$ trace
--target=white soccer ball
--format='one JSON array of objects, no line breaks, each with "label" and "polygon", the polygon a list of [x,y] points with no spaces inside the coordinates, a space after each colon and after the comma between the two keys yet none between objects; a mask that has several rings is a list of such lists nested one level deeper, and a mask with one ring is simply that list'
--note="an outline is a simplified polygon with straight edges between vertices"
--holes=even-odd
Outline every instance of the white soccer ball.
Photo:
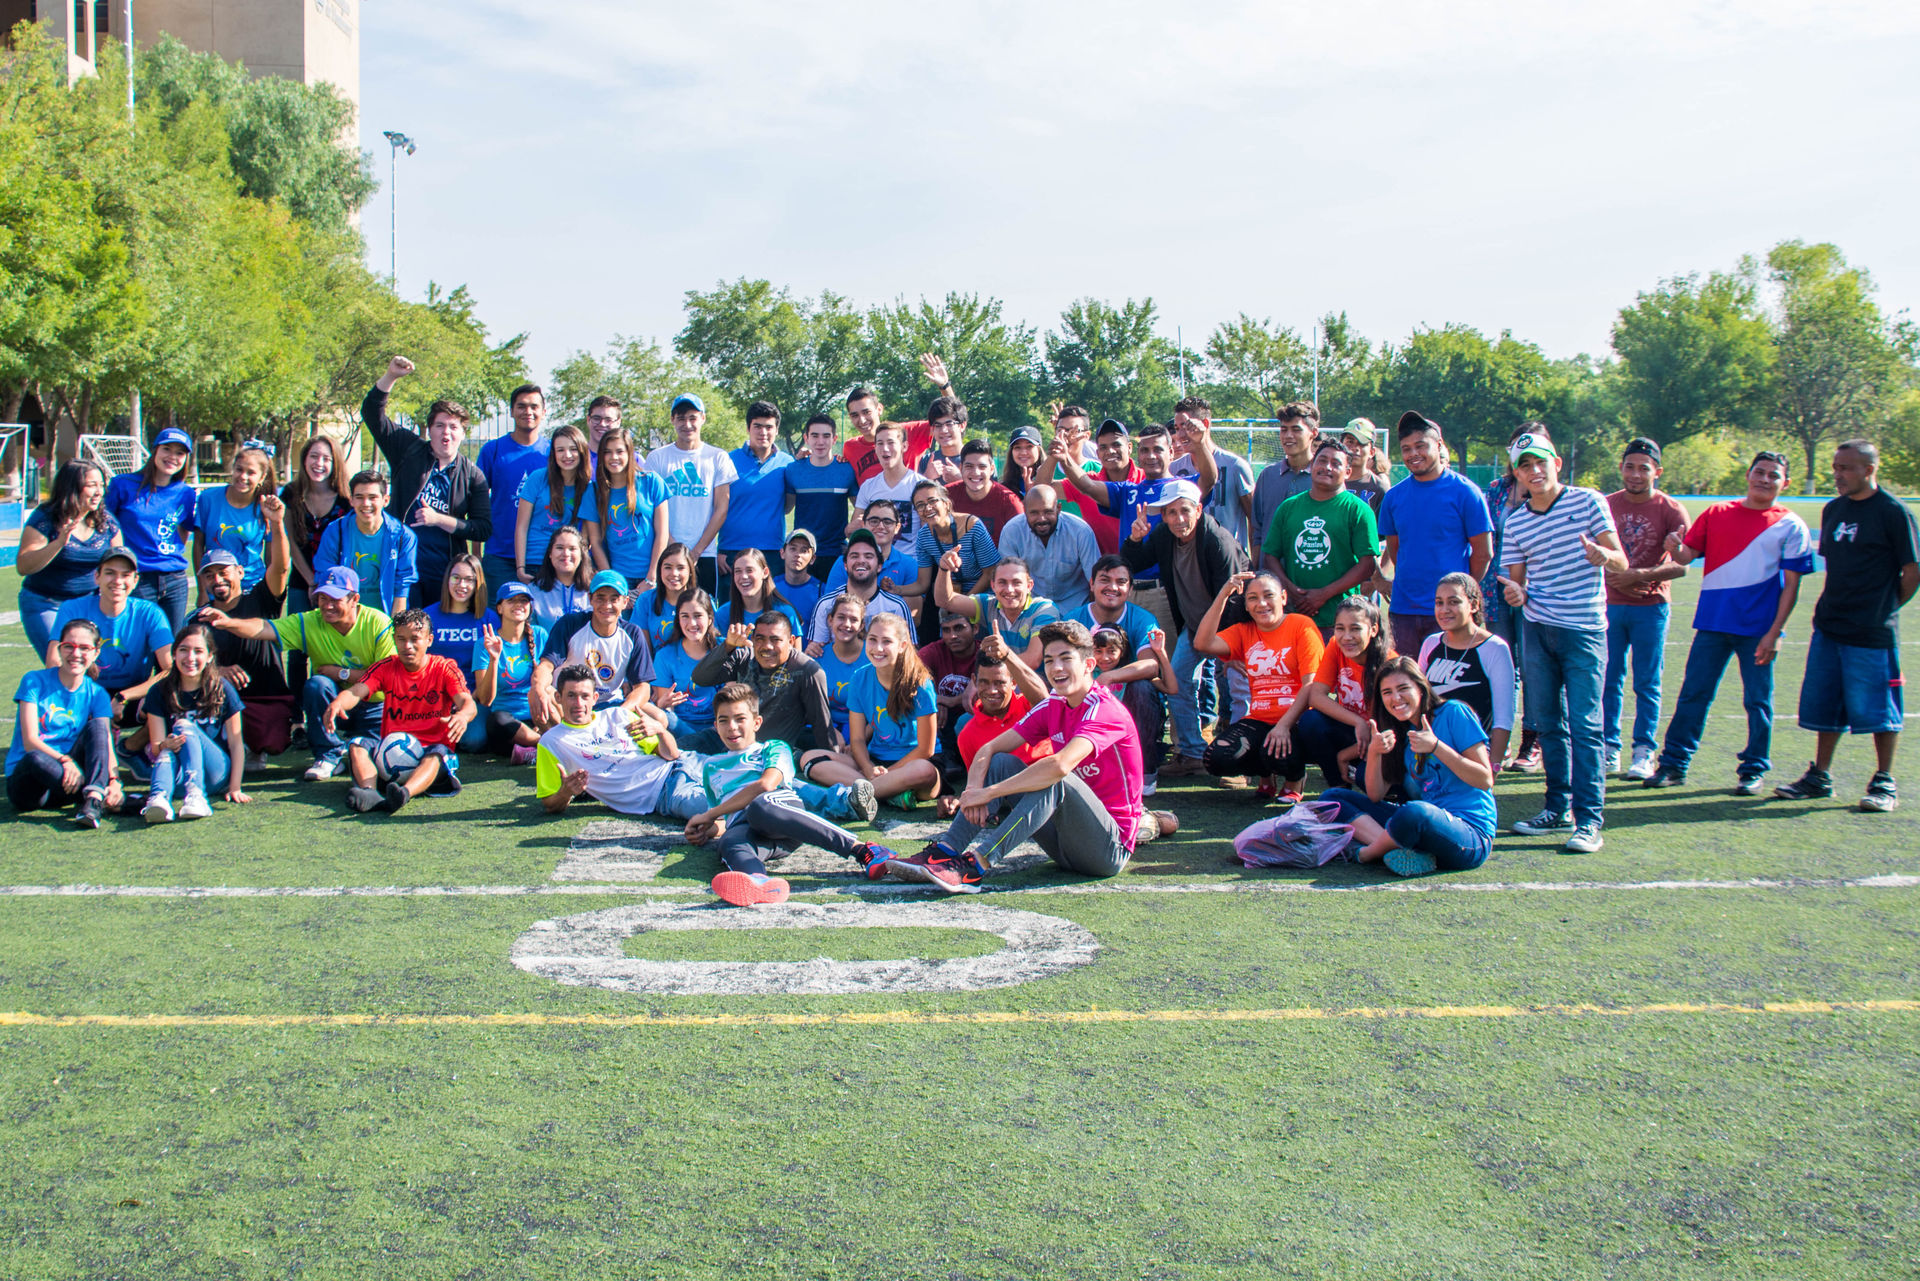
[{"label": "white soccer ball", "polygon": [[414,735],[406,733],[392,733],[382,738],[375,753],[375,764],[382,778],[404,780],[426,755],[425,745]]}]

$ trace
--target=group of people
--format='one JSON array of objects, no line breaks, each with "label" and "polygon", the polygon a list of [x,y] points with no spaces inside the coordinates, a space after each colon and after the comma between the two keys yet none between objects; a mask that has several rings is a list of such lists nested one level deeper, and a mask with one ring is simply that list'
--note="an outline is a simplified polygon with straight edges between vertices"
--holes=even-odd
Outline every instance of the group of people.
[{"label": "group of people", "polygon": [[[305,441],[279,488],[272,445],[246,441],[222,487],[188,485],[189,438],[163,429],[141,471],[111,478],[87,461],[64,465],[20,542],[22,622],[45,666],[21,681],[7,792],[18,810],[72,806],[85,827],[116,811],[158,822],[206,817],[270,757],[303,746],[309,783],[344,776],[351,809],[394,812],[423,794],[458,790],[461,752],[534,765],[535,795],[554,813],[586,795],[624,813],[669,815],[722,858],[715,891],[732,903],[778,902],[788,891],[766,862],[803,841],[857,858],[868,873],[975,891],[1003,854],[1029,837],[1070,870],[1110,876],[1178,819],[1147,807],[1161,779],[1205,775],[1298,802],[1312,764],[1356,836],[1357,857],[1406,875],[1479,865],[1496,835],[1492,787],[1501,770],[1545,770],[1544,808],[1512,831],[1563,834],[1569,853],[1600,849],[1606,775],[1618,770],[1652,788],[1684,780],[1727,659],[1740,660],[1749,726],[1735,790],[1754,795],[1769,768],[1772,660],[1815,552],[1808,527],[1777,501],[1789,478],[1782,455],[1755,457],[1745,498],[1688,516],[1659,486],[1659,445],[1631,441],[1613,494],[1568,486],[1546,426],[1523,423],[1509,442],[1507,473],[1485,493],[1452,467],[1443,427],[1414,412],[1396,425],[1404,480],[1388,486],[1383,434],[1364,418],[1325,433],[1310,403],[1281,411],[1282,460],[1259,471],[1215,442],[1208,403],[1182,398],[1169,421],[1136,426],[1056,405],[1050,433],[1020,427],[999,464],[935,356],[921,360],[938,393],[923,420],[893,421],[870,389],[848,395],[846,443],[825,413],[804,424],[802,457],[781,450],[778,407],[750,404],[744,446],[729,451],[704,442],[705,406],[692,394],[672,401],[673,441],[644,453],[607,395],[549,434],[542,388],[515,388],[512,431],[466,456],[467,411],[436,400],[418,434],[391,421],[386,400],[413,364],[397,356],[366,397],[361,417],[388,466],[352,473],[331,436]],[[1892,759],[1902,716],[1895,616],[1920,583],[1911,515],[1877,484],[1874,446],[1853,440],[1837,448],[1818,552],[1827,563],[1799,719],[1818,734],[1815,763],[1781,797],[1828,797],[1838,736],[1871,732],[1880,758],[1862,808],[1893,809]],[[1679,708],[1656,743],[1670,584],[1697,558],[1706,566]],[[861,840],[838,823],[874,819],[881,804],[949,820],[945,836],[910,856]],[[1620,732],[1628,670],[1636,699],[1630,732]]]}]

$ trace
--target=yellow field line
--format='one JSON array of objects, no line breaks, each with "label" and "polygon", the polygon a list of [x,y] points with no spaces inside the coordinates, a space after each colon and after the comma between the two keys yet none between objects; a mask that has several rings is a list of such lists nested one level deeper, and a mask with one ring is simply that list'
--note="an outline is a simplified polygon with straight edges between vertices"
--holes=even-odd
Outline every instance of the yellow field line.
[{"label": "yellow field line", "polygon": [[1156,1010],[1103,1010],[930,1012],[904,1010],[807,1014],[623,1015],[508,1013],[485,1015],[433,1014],[242,1014],[51,1015],[0,1011],[0,1026],[30,1027],[177,1028],[360,1027],[785,1027],[973,1024],[1225,1023],[1363,1019],[1502,1019],[1562,1016],[1632,1017],[1650,1015],[1750,1015],[1920,1012],[1920,1000],[1895,999],[1858,1001],[1785,1001],[1754,1004],[1680,1002],[1617,1006],[1589,1004],[1417,1006],[1392,1007]]}]

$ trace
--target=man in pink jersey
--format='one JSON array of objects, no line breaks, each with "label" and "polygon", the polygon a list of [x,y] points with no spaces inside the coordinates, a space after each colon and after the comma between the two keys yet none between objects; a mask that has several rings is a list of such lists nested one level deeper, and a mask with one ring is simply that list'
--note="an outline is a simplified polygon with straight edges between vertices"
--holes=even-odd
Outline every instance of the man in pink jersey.
[{"label": "man in pink jersey", "polygon": [[[1044,674],[1053,691],[1016,724],[984,745],[973,759],[958,813],[946,834],[917,855],[869,866],[869,876],[891,875],[929,884],[950,893],[976,893],[996,861],[1028,840],[1035,841],[1061,868],[1096,877],[1116,876],[1125,866],[1138,842],[1176,829],[1174,815],[1143,810],[1141,746],[1133,717],[1107,687],[1096,684],[1092,638],[1078,622],[1052,622],[1038,629]],[[1028,764],[1013,755],[1019,748],[1043,742],[1050,744],[1054,753]],[[996,811],[1002,815],[997,826],[986,826]]]},{"label": "man in pink jersey", "polygon": [[1665,544],[1674,561],[1683,566],[1704,558],[1705,570],[1694,619],[1695,632],[1676,709],[1667,729],[1658,766],[1643,786],[1660,789],[1684,782],[1691,757],[1698,747],[1708,713],[1729,659],[1739,660],[1748,725],[1747,744],[1738,757],[1736,795],[1757,795],[1770,765],[1774,658],[1782,631],[1795,606],[1800,578],[1813,569],[1811,534],[1803,520],[1776,503],[1790,476],[1786,457],[1765,450],[1757,455],[1747,471],[1747,495],[1742,501],[1717,503],[1704,511],[1685,534],[1670,533]]}]

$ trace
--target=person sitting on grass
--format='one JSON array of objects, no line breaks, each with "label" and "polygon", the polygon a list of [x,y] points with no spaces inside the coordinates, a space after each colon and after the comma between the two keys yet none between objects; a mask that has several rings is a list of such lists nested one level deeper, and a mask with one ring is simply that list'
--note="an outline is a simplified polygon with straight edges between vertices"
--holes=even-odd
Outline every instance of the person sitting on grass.
[{"label": "person sitting on grass", "polygon": [[[219,673],[244,696],[243,727],[250,770],[264,768],[266,756],[279,756],[291,746],[293,726],[301,711],[301,701],[289,679],[286,660],[276,634],[243,636],[216,627],[214,657]],[[217,549],[208,553],[198,572],[199,600],[188,622],[211,622],[204,612],[210,607],[236,619],[255,620],[278,616],[278,605],[270,588],[276,573],[270,560],[267,579],[250,591],[242,591],[243,572],[233,554]],[[297,592],[301,600],[311,599],[308,589]],[[274,548],[285,548],[288,540],[276,540]],[[302,673],[300,683],[303,688],[307,677]]]},{"label": "person sitting on grass", "polygon": [[914,647],[911,625],[893,615],[883,615],[869,622],[866,639],[867,664],[854,672],[847,696],[849,728],[845,750],[805,754],[808,776],[816,783],[851,785],[863,780],[870,783],[878,800],[909,810],[938,794],[941,776],[932,759],[937,745],[937,709],[933,681]]},{"label": "person sitting on grass", "polygon": [[526,584],[513,580],[502,585],[495,600],[499,627],[484,623],[474,647],[475,696],[485,715],[480,719],[486,727],[486,750],[493,755],[506,755],[515,766],[533,763],[540,733],[534,725],[530,703],[533,675],[548,640],[548,630],[532,621],[532,593]]},{"label": "person sitting on grass", "polygon": [[714,603],[706,592],[696,587],[689,590],[679,604],[676,626],[655,653],[650,704],[664,715],[667,728],[678,737],[689,737],[712,726],[714,687],[697,684],[692,675],[695,665],[723,641],[716,627]]},{"label": "person sitting on grass", "polygon": [[[1055,622],[1041,627],[1042,663],[1053,692],[1015,725],[982,746],[974,757],[957,814],[944,836],[913,856],[868,863],[869,879],[887,876],[930,884],[948,893],[977,893],[996,862],[1028,840],[1034,840],[1064,870],[1106,878],[1122,871],[1139,842],[1178,830],[1172,813],[1146,811],[1142,805],[1140,745],[1134,723],[1117,697],[1095,681],[1092,637],[1079,623]],[[1026,765],[1014,753],[1021,747],[1042,742],[1053,743],[1054,753]]]},{"label": "person sitting on grass", "polygon": [[[65,602],[58,610],[53,629],[56,636],[75,619],[91,622],[102,636],[93,677],[109,693],[117,726],[137,729],[122,745],[124,751],[137,752],[147,744],[145,729],[138,712],[141,701],[169,668],[172,638],[165,615],[157,604],[133,596],[141,578],[133,552],[121,547],[109,547],[94,570],[97,593]],[[48,667],[59,665],[57,647],[49,644],[48,653],[37,657]]]},{"label": "person sitting on grass", "polygon": [[[1304,709],[1300,696],[1322,661],[1323,643],[1310,615],[1284,613],[1284,588],[1272,574],[1241,571],[1227,581],[1198,625],[1193,641],[1195,651],[1244,663],[1251,691],[1247,715],[1214,739],[1203,756],[1207,771],[1217,776],[1260,775],[1259,798],[1292,803],[1300,800],[1307,758],[1304,742],[1294,742],[1293,726]],[[1229,601],[1244,592],[1248,621],[1220,629],[1220,619]],[[1275,775],[1283,782],[1275,788]]]},{"label": "person sitting on grass", "polygon": [[[432,626],[423,610],[407,610],[392,622],[393,656],[374,665],[329,704],[324,717],[330,732],[337,719],[376,693],[385,696],[380,738],[357,737],[349,744],[347,764],[353,782],[346,796],[349,807],[364,814],[381,806],[383,798],[375,783],[384,782],[384,802],[389,813],[397,813],[411,800],[434,788],[450,794],[460,791],[456,746],[479,709],[451,660],[431,655]],[[404,778],[387,776],[383,761],[375,760],[385,739],[398,733],[414,736],[425,752]]]},{"label": "person sitting on grass", "polygon": [[[1360,863],[1382,862],[1400,877],[1478,868],[1491,852],[1497,819],[1487,735],[1470,710],[1461,703],[1438,701],[1415,659],[1398,655],[1383,664],[1374,692],[1374,727],[1366,749],[1366,792],[1333,787],[1320,798],[1339,804],[1339,821],[1353,823]],[[1418,798],[1397,806],[1384,798],[1400,784]]]},{"label": "person sitting on grass", "polygon": [[786,880],[768,875],[766,860],[783,857],[803,842],[855,860],[867,867],[886,866],[898,857],[890,848],[862,841],[849,832],[810,813],[791,786],[796,774],[793,752],[784,741],[760,742],[757,737],[763,723],[757,694],[745,683],[733,682],[722,687],[715,696],[715,727],[724,751],[706,759],[700,769],[709,806],[686,821],[685,838],[694,845],[714,844],[725,867],[711,882],[715,895],[737,907],[785,902],[791,890]]},{"label": "person sitting on grass", "polygon": [[534,676],[531,706],[536,722],[544,726],[554,722],[552,679],[557,667],[581,663],[594,672],[600,684],[600,706],[624,703],[630,710],[648,701],[654,670],[651,648],[641,627],[621,616],[627,605],[627,579],[616,570],[602,570],[591,579],[590,613],[568,615],[552,628]]},{"label": "person sitting on grass", "polygon": [[146,750],[151,767],[151,782],[142,813],[146,823],[172,822],[176,814],[172,802],[177,791],[181,801],[178,813],[183,820],[211,817],[209,792],[224,791],[227,801],[241,805],[251,801],[242,786],[246,755],[243,731],[244,704],[237,690],[214,666],[216,631],[205,623],[193,622],[184,627],[171,648],[172,666],[142,703],[149,744]]},{"label": "person sitting on grass", "polygon": [[1340,601],[1334,615],[1332,643],[1326,646],[1320,663],[1297,706],[1305,708],[1294,729],[1321,770],[1327,786],[1360,785],[1359,766],[1364,757],[1365,738],[1371,733],[1370,695],[1382,666],[1392,655],[1390,639],[1378,606],[1366,597],[1351,596]]},{"label": "person sitting on grass", "polygon": [[[954,794],[938,798],[940,816],[949,819],[958,811],[958,792],[964,788],[968,771],[982,747],[1013,727],[1029,712],[1031,704],[1015,683],[1004,658],[979,660],[971,684],[973,695],[969,713],[961,719],[956,737],[957,770],[942,769],[943,784]],[[1052,744],[1043,742],[1024,745],[1013,754],[1027,764],[1052,752]]]},{"label": "person sitting on grass", "polygon": [[32,669],[23,676],[16,691],[17,720],[6,763],[8,798],[19,813],[76,805],[75,825],[96,830],[106,812],[125,813],[128,803],[118,784],[111,728],[111,703],[106,691],[87,675],[100,649],[99,631],[90,621],[72,620],[56,635],[53,648],[59,666]]},{"label": "person sitting on grass", "polygon": [[375,470],[363,470],[352,477],[348,487],[354,518],[333,522],[322,535],[313,561],[316,574],[322,577],[335,566],[347,566],[358,576],[360,598],[388,615],[405,610],[417,579],[418,538],[411,529],[385,512],[389,500],[387,476]]},{"label": "person sitting on grass", "polygon": [[685,822],[708,807],[698,771],[703,757],[680,750],[654,707],[645,704],[633,712],[622,706],[596,708],[597,686],[592,670],[581,664],[563,666],[555,676],[558,719],[539,739],[536,757],[535,793],[547,813],[560,815],[579,796],[592,797],[617,812],[639,816],[661,815]]},{"label": "person sitting on grass", "polygon": [[827,698],[837,742],[844,743],[850,734],[848,698],[855,673],[868,665],[865,652],[866,601],[857,596],[843,596],[835,601],[829,617],[832,643],[824,647],[809,646],[807,652],[821,668],[826,682]]}]

